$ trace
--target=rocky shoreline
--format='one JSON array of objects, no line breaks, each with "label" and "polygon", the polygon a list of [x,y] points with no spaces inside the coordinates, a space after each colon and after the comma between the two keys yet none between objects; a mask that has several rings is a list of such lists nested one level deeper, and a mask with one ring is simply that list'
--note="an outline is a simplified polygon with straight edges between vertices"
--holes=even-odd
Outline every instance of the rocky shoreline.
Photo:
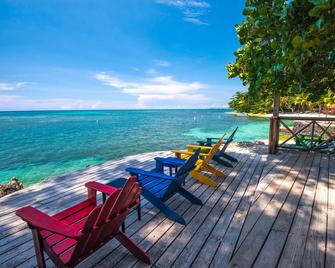
[{"label": "rocky shoreline", "polygon": [[0,198],[7,195],[17,191],[23,189],[23,184],[15,177],[13,177],[9,182],[8,184],[0,184]]}]

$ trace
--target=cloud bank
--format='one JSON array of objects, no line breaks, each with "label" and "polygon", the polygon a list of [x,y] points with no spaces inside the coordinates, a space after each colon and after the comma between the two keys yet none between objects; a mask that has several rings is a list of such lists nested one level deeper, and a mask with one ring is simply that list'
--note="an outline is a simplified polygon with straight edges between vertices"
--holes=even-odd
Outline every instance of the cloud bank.
[{"label": "cloud bank", "polygon": [[207,87],[205,84],[198,82],[192,82],[188,83],[175,80],[172,76],[156,76],[151,78],[147,78],[139,82],[125,81],[117,77],[103,72],[95,74],[95,78],[100,81],[105,85],[113,87],[121,90],[121,92],[129,95],[136,96],[138,102],[137,104],[139,108],[144,108],[156,101],[172,101],[172,107],[174,102],[182,102],[189,105],[195,105],[209,101],[208,97],[202,94],[196,92]]}]

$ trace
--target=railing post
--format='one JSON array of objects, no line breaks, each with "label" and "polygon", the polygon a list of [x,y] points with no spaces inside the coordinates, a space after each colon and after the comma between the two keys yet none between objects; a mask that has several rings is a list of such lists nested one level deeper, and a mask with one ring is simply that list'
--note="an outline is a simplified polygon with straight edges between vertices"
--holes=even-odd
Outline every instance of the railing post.
[{"label": "railing post", "polygon": [[270,119],[270,123],[269,140],[269,146],[268,150],[270,154],[274,154],[277,153],[278,146],[279,140],[279,120],[280,120],[278,116],[272,116]]},{"label": "railing post", "polygon": [[269,153],[271,154],[275,154],[277,151],[277,149],[279,141],[279,115],[280,99],[280,95],[279,92],[274,92],[273,111],[273,115],[270,120],[270,125],[269,144]]}]

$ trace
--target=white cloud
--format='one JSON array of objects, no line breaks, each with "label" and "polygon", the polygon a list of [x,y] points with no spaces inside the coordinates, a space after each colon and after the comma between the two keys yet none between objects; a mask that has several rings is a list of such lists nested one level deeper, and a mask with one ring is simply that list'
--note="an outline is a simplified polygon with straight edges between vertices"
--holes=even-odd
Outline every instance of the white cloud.
[{"label": "white cloud", "polygon": [[132,107],[129,103],[117,101],[89,100],[85,100],[69,98],[50,98],[38,99],[21,96],[13,95],[0,95],[0,110],[4,111],[13,110],[79,110],[88,109],[126,109],[137,108],[133,105]]},{"label": "white cloud", "polygon": [[164,4],[181,8],[193,7],[202,8],[206,8],[210,7],[210,5],[209,3],[205,1],[195,0],[156,0],[156,2],[160,4]]},{"label": "white cloud", "polygon": [[[120,89],[123,93],[137,97],[138,105],[141,108],[146,107],[148,103],[165,100],[171,100],[181,102],[188,104],[196,104],[211,101],[208,97],[202,94],[198,94],[197,92],[208,87],[204,84],[199,82],[183,82],[175,80],[172,76],[156,76],[151,78],[147,78],[138,82],[132,82],[124,81],[114,76],[102,72],[95,75],[95,78],[101,81],[106,85]],[[172,106],[174,106],[172,102]]]},{"label": "white cloud", "polygon": [[211,6],[207,1],[199,0],[155,0],[156,3],[165,5],[172,6],[179,9],[182,12],[184,21],[199,25],[208,25],[208,23],[203,21],[199,17],[203,16],[206,12],[207,13]]},{"label": "white cloud", "polygon": [[30,83],[24,82],[17,82],[15,83],[0,83],[0,90],[6,91],[18,89],[23,87],[29,84]]},{"label": "white cloud", "polygon": [[171,66],[171,63],[167,61],[161,60],[155,60],[155,64],[158,66],[163,67],[167,67]]},{"label": "white cloud", "polygon": [[116,77],[108,75],[104,72],[102,72],[95,75],[95,78],[101,81],[106,85],[112,86],[117,88],[128,87],[137,86],[137,84],[131,83],[129,83],[122,81]]},{"label": "white cloud", "polygon": [[150,68],[146,70],[146,73],[152,75],[157,73],[156,69],[152,68]]},{"label": "white cloud", "polygon": [[208,25],[208,23],[204,22],[201,20],[197,18],[185,17],[184,18],[185,21],[200,25]]}]

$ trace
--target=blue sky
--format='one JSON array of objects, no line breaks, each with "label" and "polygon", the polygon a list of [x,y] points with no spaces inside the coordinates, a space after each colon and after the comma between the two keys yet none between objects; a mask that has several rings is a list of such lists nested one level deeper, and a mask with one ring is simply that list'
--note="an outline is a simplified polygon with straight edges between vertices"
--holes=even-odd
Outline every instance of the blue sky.
[{"label": "blue sky", "polygon": [[230,1],[226,0],[99,0],[95,1],[81,0],[0,0],[0,110],[78,109],[127,109],[150,108],[191,108],[224,107],[235,91],[244,89],[239,79],[228,80],[225,65],[234,61],[233,52],[240,46],[236,36],[234,25],[242,21],[243,0]]}]

